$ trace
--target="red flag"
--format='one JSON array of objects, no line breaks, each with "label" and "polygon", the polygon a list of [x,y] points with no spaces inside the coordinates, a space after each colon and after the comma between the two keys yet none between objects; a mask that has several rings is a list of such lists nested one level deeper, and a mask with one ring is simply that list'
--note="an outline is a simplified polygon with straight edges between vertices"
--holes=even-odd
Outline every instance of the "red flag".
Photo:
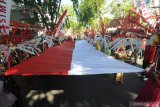
[{"label": "red flag", "polygon": [[61,23],[62,25],[62,20],[63,20],[67,13],[67,9],[66,9],[61,16],[57,24],[52,33],[54,36],[58,31],[59,30]]}]

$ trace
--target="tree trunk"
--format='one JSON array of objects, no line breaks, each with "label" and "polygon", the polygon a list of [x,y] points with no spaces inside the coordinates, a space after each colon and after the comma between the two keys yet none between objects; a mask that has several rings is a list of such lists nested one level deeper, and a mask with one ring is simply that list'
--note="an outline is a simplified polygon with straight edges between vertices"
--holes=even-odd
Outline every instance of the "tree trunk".
[{"label": "tree trunk", "polygon": [[54,26],[54,22],[53,21],[54,17],[54,13],[53,10],[54,12],[54,7],[52,6],[50,6],[48,10],[49,10],[49,15],[50,13],[51,19],[50,30],[52,31]]},{"label": "tree trunk", "polygon": [[56,12],[56,16],[55,23],[57,23],[58,16],[61,4],[61,0],[59,0],[59,4],[58,9]]}]

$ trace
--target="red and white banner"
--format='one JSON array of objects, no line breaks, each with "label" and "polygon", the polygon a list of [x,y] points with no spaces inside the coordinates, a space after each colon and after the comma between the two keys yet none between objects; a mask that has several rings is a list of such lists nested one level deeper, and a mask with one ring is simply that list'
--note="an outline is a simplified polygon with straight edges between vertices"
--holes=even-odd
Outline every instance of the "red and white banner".
[{"label": "red and white banner", "polygon": [[0,0],[0,35],[3,35],[1,36],[5,35],[9,35],[9,28],[10,20],[11,6],[11,0]]},{"label": "red and white banner", "polygon": [[153,24],[152,17],[150,16],[152,16],[148,9],[147,8],[146,4],[144,0],[142,0],[141,3],[141,8],[142,14],[145,19],[148,23],[152,25]]},{"label": "red and white banner", "polygon": [[129,73],[138,72],[142,72],[143,70],[142,68],[136,67],[118,60],[111,58],[113,57],[107,56],[101,52],[98,51],[91,45],[84,40],[73,42],[75,41],[67,41],[62,44],[59,46],[55,46],[50,48],[43,53],[38,56],[36,56],[20,64],[13,67],[5,72],[5,75],[20,75],[24,76],[31,75],[80,75],[99,74],[107,74],[120,72]]},{"label": "red and white banner", "polygon": [[[152,11],[150,10],[152,10],[151,7],[151,5],[154,3],[150,3],[153,1],[139,0],[132,0],[132,1],[134,5],[135,10],[137,11],[137,10],[141,13],[143,17],[146,21],[147,22],[151,25],[154,26],[154,25],[156,21],[156,17],[155,19],[156,14]],[[150,5],[149,9],[148,6],[146,5],[150,4]],[[140,10],[142,11],[139,11]]]}]

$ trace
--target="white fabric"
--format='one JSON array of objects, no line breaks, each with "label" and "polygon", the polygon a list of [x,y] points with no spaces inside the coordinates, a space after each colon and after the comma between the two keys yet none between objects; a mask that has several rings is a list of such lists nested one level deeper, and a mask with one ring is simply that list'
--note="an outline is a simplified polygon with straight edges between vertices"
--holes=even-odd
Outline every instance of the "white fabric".
[{"label": "white fabric", "polygon": [[76,40],[75,49],[74,48],[72,58],[71,69],[69,71],[69,75],[79,75],[96,74],[105,74],[121,72],[125,73],[142,72],[143,70],[144,69],[128,64],[123,62],[112,58],[113,57],[107,56],[101,52],[98,51],[91,45],[84,40],[78,40],[77,42]]}]

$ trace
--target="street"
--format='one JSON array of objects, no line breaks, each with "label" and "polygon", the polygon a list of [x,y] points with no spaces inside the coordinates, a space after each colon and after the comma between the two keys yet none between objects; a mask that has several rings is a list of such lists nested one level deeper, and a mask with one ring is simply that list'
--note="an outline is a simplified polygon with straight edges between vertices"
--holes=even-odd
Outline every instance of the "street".
[{"label": "street", "polygon": [[[115,85],[114,82],[114,74],[100,75],[76,76],[48,76],[28,77],[31,78],[35,78],[32,80],[37,85],[34,85],[34,88],[30,89],[28,87],[25,83],[22,78],[24,77],[15,77],[15,80],[20,83],[18,83],[21,88],[21,94],[24,101],[24,106],[27,107],[127,107],[129,106],[129,102],[134,100],[144,83],[143,79],[142,78],[137,76],[138,75],[134,73],[130,73],[128,74],[124,74],[124,82],[123,84]],[[18,81],[19,79],[22,81]]]}]

